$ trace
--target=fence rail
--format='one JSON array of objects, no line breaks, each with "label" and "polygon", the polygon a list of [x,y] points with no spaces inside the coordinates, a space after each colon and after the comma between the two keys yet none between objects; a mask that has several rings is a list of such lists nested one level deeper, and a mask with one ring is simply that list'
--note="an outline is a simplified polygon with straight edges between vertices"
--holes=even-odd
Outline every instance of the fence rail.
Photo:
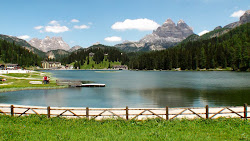
[{"label": "fence rail", "polygon": [[177,118],[193,118],[212,119],[220,117],[236,117],[244,119],[249,119],[248,115],[250,112],[250,110],[247,104],[244,104],[244,106],[230,107],[209,107],[207,104],[206,107],[184,108],[170,108],[167,106],[164,108],[129,108],[128,106],[125,108],[88,108],[90,107],[82,108],[72,108],[50,107],[51,106],[45,107],[28,106],[10,105],[0,105],[0,114],[6,115],[17,116],[19,117],[22,116],[34,114],[39,115],[46,115],[48,118],[53,117],[65,117],[69,118],[73,117],[78,118],[97,119],[112,118],[128,120],[138,119],[138,120],[150,118],[158,118],[166,120],[171,120]]}]

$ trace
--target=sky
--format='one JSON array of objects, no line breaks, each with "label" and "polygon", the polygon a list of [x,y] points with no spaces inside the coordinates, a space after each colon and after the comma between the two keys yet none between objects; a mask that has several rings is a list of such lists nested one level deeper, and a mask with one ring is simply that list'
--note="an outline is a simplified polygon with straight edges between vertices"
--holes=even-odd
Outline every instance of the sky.
[{"label": "sky", "polygon": [[33,38],[43,39],[47,36],[52,37],[62,37],[64,41],[70,45],[70,47],[77,45],[84,47],[88,47],[98,42],[107,45],[113,45],[127,41],[138,41],[146,35],[149,34],[159,26],[163,24],[169,17],[176,23],[181,19],[185,21],[193,29],[195,34],[203,34],[214,29],[216,26],[224,26],[228,24],[239,20],[239,18],[245,11],[250,9],[250,0],[1,0],[0,5],[0,34],[2,34],[19,37],[28,41]]}]

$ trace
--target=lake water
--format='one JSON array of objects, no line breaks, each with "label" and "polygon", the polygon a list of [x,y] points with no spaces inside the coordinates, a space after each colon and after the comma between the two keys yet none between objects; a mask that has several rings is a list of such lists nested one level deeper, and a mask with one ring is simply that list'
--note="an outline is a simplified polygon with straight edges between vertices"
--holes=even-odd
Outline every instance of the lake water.
[{"label": "lake water", "polygon": [[241,106],[245,103],[250,104],[250,73],[245,72],[203,71],[205,72],[189,71],[119,71],[96,71],[76,70],[62,71],[45,71],[52,73],[55,78],[63,79],[93,81],[97,83],[102,83],[106,84],[106,87],[94,88],[71,88],[47,90],[30,90],[0,93],[0,103],[24,105],[47,106],[72,107],[82,107],[115,108],[128,106],[131,107],[149,107],[149,108],[170,106],[168,107],[204,107],[206,104],[212,107],[217,106]]}]

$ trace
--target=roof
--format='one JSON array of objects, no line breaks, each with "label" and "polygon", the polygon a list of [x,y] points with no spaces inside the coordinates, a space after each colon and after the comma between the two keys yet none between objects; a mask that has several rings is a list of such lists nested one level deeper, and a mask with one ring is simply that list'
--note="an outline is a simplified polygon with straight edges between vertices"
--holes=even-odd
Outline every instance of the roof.
[{"label": "roof", "polygon": [[18,66],[18,64],[5,64],[5,66]]}]

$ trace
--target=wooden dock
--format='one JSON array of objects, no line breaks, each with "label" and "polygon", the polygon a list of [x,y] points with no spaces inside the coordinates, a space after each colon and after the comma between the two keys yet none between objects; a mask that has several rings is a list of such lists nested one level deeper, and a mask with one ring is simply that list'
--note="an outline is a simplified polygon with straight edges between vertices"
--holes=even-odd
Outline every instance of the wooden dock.
[{"label": "wooden dock", "polygon": [[92,83],[88,84],[83,84],[79,86],[75,86],[78,87],[105,87],[105,84],[101,84]]},{"label": "wooden dock", "polygon": [[59,85],[67,86],[72,87],[105,87],[105,84],[90,83],[86,84],[82,84],[82,81],[80,80],[56,80],[56,84]]}]

